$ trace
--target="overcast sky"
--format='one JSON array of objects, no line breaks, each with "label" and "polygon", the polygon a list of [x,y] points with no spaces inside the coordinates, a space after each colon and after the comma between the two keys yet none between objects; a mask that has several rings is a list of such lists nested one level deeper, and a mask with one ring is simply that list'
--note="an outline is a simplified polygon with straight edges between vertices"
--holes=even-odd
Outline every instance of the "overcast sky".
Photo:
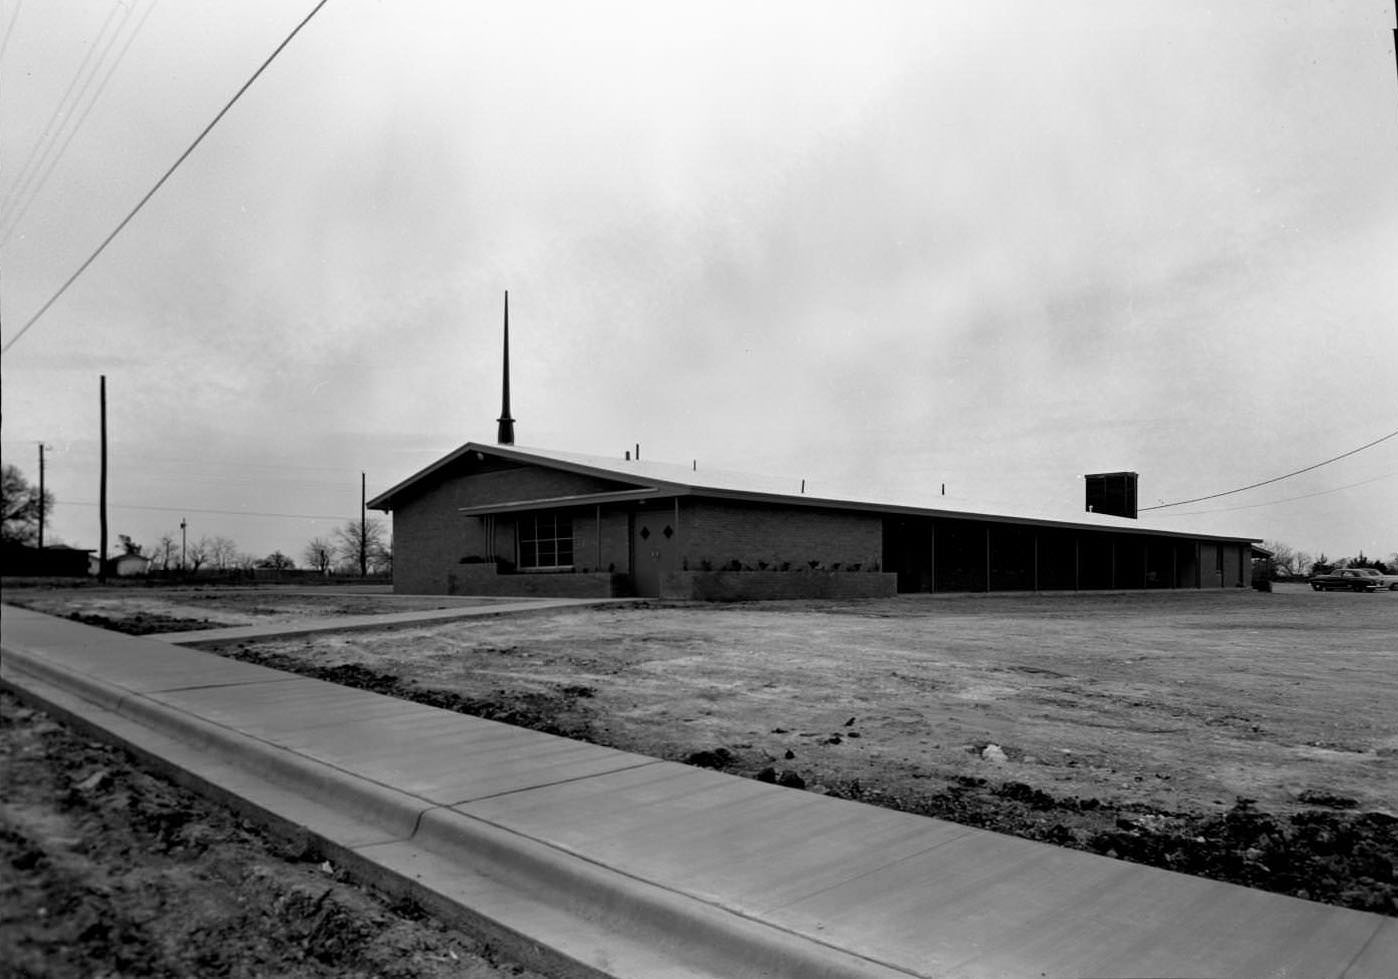
[{"label": "overcast sky", "polygon": [[[1311,465],[1398,430],[1398,86],[1390,2],[1229,2],[491,3],[331,0],[107,250],[3,358],[3,458],[37,479],[37,442],[49,445],[47,482],[58,498],[49,537],[97,547],[98,375],[108,376],[112,529],[149,545],[187,518],[191,535],[228,535],[250,554],[300,553],[306,541],[357,515],[362,470],[373,496],[467,440],[494,441],[503,291],[510,289],[514,411],[519,445],[616,455],[640,442],[645,458],[807,478],[810,493],[854,483],[983,501],[990,509],[1080,512],[1084,472],[1138,470],[1143,506],[1217,493]],[[313,5],[306,3],[7,0],[0,7],[0,317],[9,343]],[[1328,467],[1249,492],[1151,515],[1156,523],[1285,541],[1314,553],[1387,555],[1398,548],[1398,437]]]}]

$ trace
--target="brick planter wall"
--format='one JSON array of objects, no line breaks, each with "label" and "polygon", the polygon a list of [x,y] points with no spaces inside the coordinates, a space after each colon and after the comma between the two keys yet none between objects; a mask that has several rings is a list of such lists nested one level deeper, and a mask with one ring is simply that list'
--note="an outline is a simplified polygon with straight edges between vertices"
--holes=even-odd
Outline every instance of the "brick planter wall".
[{"label": "brick planter wall", "polygon": [[602,572],[582,573],[530,574],[500,574],[493,564],[456,565],[447,575],[445,594],[461,595],[551,597],[560,598],[591,598],[624,596],[630,592],[627,575]]},{"label": "brick planter wall", "polygon": [[663,574],[660,583],[660,597],[666,599],[714,601],[739,601],[820,598],[843,599],[895,596],[897,589],[897,574],[876,572],[782,571],[733,572],[729,571],[682,571]]}]

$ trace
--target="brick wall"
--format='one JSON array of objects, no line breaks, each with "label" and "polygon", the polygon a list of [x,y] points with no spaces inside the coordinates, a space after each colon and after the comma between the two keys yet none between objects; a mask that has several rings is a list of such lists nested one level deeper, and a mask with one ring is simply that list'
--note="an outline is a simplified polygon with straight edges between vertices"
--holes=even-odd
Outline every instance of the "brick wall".
[{"label": "brick wall", "polygon": [[735,560],[755,569],[762,563],[777,570],[785,563],[794,569],[807,568],[813,560],[828,568],[837,563],[846,568],[857,563],[866,570],[882,560],[882,518],[878,515],[700,500],[685,503],[681,512],[679,538],[682,558],[691,570],[700,570],[706,560],[715,571]]},{"label": "brick wall", "polygon": [[[410,498],[399,501],[393,513],[394,545],[394,591],[409,594],[443,594],[448,590],[447,573],[456,570],[462,557],[487,554],[482,519],[460,515],[460,507],[602,491],[617,488],[620,484],[571,473],[533,466],[474,474],[445,474]],[[503,516],[497,520],[497,552],[507,557],[513,556],[512,520]]]},{"label": "brick wall", "polygon": [[897,575],[889,573],[807,571],[785,572],[761,571],[747,572],[675,572],[662,575],[660,581],[660,597],[667,599],[711,601],[739,601],[824,598],[843,599],[890,597],[897,594]]},{"label": "brick wall", "polygon": [[394,589],[396,593],[419,594],[445,594],[447,589],[446,573],[464,556],[471,553],[474,543],[467,540],[467,526],[476,526],[456,511],[463,505],[460,480],[449,480],[430,488],[405,504],[401,504],[393,511],[394,553]]},{"label": "brick wall", "polygon": [[571,511],[574,541],[574,565],[580,570],[625,573],[629,573],[629,521],[626,511],[603,506],[599,519],[595,507],[586,507]]},{"label": "brick wall", "polygon": [[447,576],[447,593],[467,595],[592,598],[625,596],[628,592],[626,576],[606,573],[510,574],[498,574],[494,565],[458,565]]},{"label": "brick wall", "polygon": [[1243,587],[1247,584],[1243,572],[1245,565],[1242,555],[1243,548],[1231,544],[1223,546],[1224,567],[1221,584],[1224,588]]}]

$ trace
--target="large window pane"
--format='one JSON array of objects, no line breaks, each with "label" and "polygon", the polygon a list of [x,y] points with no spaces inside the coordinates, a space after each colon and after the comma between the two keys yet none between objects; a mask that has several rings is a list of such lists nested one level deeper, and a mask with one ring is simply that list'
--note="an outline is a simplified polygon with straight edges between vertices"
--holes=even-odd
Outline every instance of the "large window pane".
[{"label": "large window pane", "polygon": [[548,513],[521,518],[518,523],[519,537],[519,567],[537,569],[567,568],[572,566],[573,546],[571,520],[567,515]]}]

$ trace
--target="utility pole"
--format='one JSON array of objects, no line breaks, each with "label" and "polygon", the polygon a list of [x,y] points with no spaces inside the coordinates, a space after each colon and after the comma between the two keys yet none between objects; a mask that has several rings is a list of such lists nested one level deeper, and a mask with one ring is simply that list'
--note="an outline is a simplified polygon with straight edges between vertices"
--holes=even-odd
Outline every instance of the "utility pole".
[{"label": "utility pole", "polygon": [[45,446],[41,441],[38,446],[39,454],[39,490],[38,549],[42,551],[44,547],[45,503]]},{"label": "utility pole", "polygon": [[186,567],[186,548],[187,536],[186,532],[187,526],[187,520],[182,518],[180,526],[182,535],[181,548],[181,559],[180,570],[183,575]]},{"label": "utility pole", "polygon": [[100,527],[100,544],[98,568],[99,583],[106,583],[106,565],[108,542],[107,488],[108,480],[108,458],[106,396],[106,375],[100,375],[100,443],[101,447],[100,464],[100,491],[99,495]]},{"label": "utility pole", "polygon": [[360,542],[360,551],[359,558],[361,577],[367,577],[367,533],[366,510],[366,478],[365,473],[361,471],[361,516],[359,532]]}]

